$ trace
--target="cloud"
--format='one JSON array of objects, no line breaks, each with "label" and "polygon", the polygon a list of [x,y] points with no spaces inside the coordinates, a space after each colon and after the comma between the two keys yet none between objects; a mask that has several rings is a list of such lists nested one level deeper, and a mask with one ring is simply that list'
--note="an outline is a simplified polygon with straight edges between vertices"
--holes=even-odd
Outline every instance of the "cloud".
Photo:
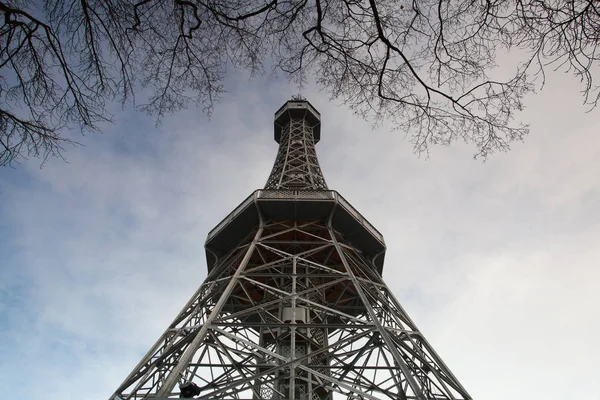
[{"label": "cloud", "polygon": [[[475,148],[462,144],[433,149],[430,159],[416,158],[404,136],[385,125],[375,130],[308,86],[304,94],[322,113],[322,140],[316,148],[329,187],[338,191],[384,234],[388,247],[383,277],[441,356],[475,398],[494,400],[516,396],[531,399],[595,399],[593,360],[600,358],[600,349],[594,336],[600,327],[595,318],[600,300],[597,292],[600,227],[596,214],[599,207],[597,118],[572,106],[575,93],[568,80],[561,79],[533,101],[526,115],[532,124],[532,135],[508,153],[496,155],[484,164],[471,158]],[[241,78],[232,83],[235,93],[224,98],[209,120],[194,108],[166,119],[157,129],[147,117],[125,110],[103,135],[83,138],[87,146],[68,151],[68,164],[53,159],[41,170],[34,161],[0,173],[3,184],[0,205],[0,330],[4,339],[0,345],[0,388],[18,397],[106,399],[150,347],[206,276],[203,245],[207,232],[252,191],[265,185],[277,148],[272,139],[272,113],[296,90],[281,82],[245,81]]]}]

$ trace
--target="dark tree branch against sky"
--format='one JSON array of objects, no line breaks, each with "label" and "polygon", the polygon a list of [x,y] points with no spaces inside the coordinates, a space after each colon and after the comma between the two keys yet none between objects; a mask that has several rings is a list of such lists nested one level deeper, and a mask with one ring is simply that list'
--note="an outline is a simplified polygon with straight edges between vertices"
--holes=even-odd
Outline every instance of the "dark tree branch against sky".
[{"label": "dark tree branch against sky", "polygon": [[[600,4],[597,0],[414,0],[206,0],[72,0],[36,1],[0,1],[1,24],[0,31],[0,165],[8,165],[27,157],[60,156],[66,142],[65,129],[97,130],[100,123],[113,119],[107,107],[114,101],[126,103],[134,100],[140,109],[159,118],[194,104],[210,112],[224,89],[223,82],[229,72],[238,69],[254,74],[273,69],[284,73],[301,85],[313,78],[332,98],[340,100],[358,114],[374,121],[387,120],[408,135],[417,153],[427,152],[430,145],[463,140],[477,146],[476,154],[485,157],[498,150],[507,150],[512,141],[521,140],[529,129],[514,116],[522,108],[525,95],[544,86],[545,71],[557,69],[574,75],[581,80],[584,107],[595,108],[600,98],[600,90],[593,77],[599,66]],[[516,61],[510,66],[502,65],[509,58]]]}]

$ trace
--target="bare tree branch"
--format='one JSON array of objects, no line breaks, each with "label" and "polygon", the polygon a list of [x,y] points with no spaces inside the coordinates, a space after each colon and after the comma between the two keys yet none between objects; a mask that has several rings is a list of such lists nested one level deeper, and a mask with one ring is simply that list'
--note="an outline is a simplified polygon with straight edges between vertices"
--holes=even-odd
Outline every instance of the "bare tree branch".
[{"label": "bare tree branch", "polygon": [[[476,154],[485,157],[496,151],[508,150],[511,142],[521,140],[528,132],[527,126],[515,122],[515,112],[522,110],[524,95],[544,86],[547,68],[563,70],[581,79],[583,102],[592,110],[600,100],[600,89],[594,78],[599,66],[600,6],[595,0],[435,0],[145,0],[56,0],[43,2],[16,0],[0,2],[0,12],[3,16],[0,33],[0,165],[8,165],[28,156],[45,158],[60,155],[66,142],[65,130],[76,127],[84,131],[97,130],[100,123],[113,119],[106,107],[113,101],[128,102],[143,88],[150,96],[138,104],[140,109],[158,118],[195,104],[210,113],[223,90],[223,80],[232,68],[260,74],[268,62],[301,85],[311,78],[361,116],[375,121],[390,120],[411,139],[416,152],[427,152],[431,144],[449,144],[459,139],[476,145]],[[502,79],[493,76],[499,54],[514,54],[521,60],[509,76]]]}]

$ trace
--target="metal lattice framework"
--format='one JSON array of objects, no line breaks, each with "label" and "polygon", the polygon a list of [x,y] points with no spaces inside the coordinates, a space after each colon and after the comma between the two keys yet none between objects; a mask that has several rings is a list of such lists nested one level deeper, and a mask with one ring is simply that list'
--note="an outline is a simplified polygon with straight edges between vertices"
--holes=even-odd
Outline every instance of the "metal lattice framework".
[{"label": "metal lattice framework", "polygon": [[[276,139],[280,145],[272,171],[267,181],[265,189],[302,190],[311,190],[328,189],[319,164],[315,148],[315,129],[320,129],[320,115],[310,104],[304,101],[287,102],[277,113],[275,122],[276,130]],[[300,115],[295,114],[297,110],[302,110]],[[313,118],[306,118],[309,114]]]},{"label": "metal lattice framework", "polygon": [[300,400],[372,399],[467,400],[471,398],[430,346],[384,283],[381,276],[385,247],[382,236],[347,202],[334,191],[304,191],[262,190],[254,193],[209,234],[206,245],[209,267],[207,278],[169,327],[110,399],[150,399],[162,398]]}]

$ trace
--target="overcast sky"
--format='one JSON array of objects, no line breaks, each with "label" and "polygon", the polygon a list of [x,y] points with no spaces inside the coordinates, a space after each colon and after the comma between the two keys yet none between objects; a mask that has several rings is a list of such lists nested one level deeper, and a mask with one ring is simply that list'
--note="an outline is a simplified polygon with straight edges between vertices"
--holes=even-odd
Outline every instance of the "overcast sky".
[{"label": "overcast sky", "polygon": [[[557,73],[541,94],[529,97],[527,109],[519,118],[531,124],[531,134],[508,153],[495,154],[485,163],[473,160],[474,146],[462,144],[433,148],[429,159],[415,156],[404,134],[383,126],[374,130],[343,107],[310,88],[302,93],[322,114],[322,139],[316,148],[329,187],[338,191],[384,234],[388,248],[383,278],[441,357],[475,399],[598,400],[600,308],[600,189],[600,110],[585,114],[576,81]],[[282,82],[260,78],[250,82],[240,77],[227,81],[228,90],[210,120],[195,108],[168,118],[157,129],[152,119],[136,112],[118,110],[115,125],[105,127],[104,134],[78,138],[85,146],[67,150],[68,163],[50,159],[42,169],[37,159],[0,171],[0,392],[11,398],[106,400],[163,331],[207,275],[203,245],[207,232],[252,191],[264,186],[277,150],[272,131],[274,112],[298,90]]]}]

